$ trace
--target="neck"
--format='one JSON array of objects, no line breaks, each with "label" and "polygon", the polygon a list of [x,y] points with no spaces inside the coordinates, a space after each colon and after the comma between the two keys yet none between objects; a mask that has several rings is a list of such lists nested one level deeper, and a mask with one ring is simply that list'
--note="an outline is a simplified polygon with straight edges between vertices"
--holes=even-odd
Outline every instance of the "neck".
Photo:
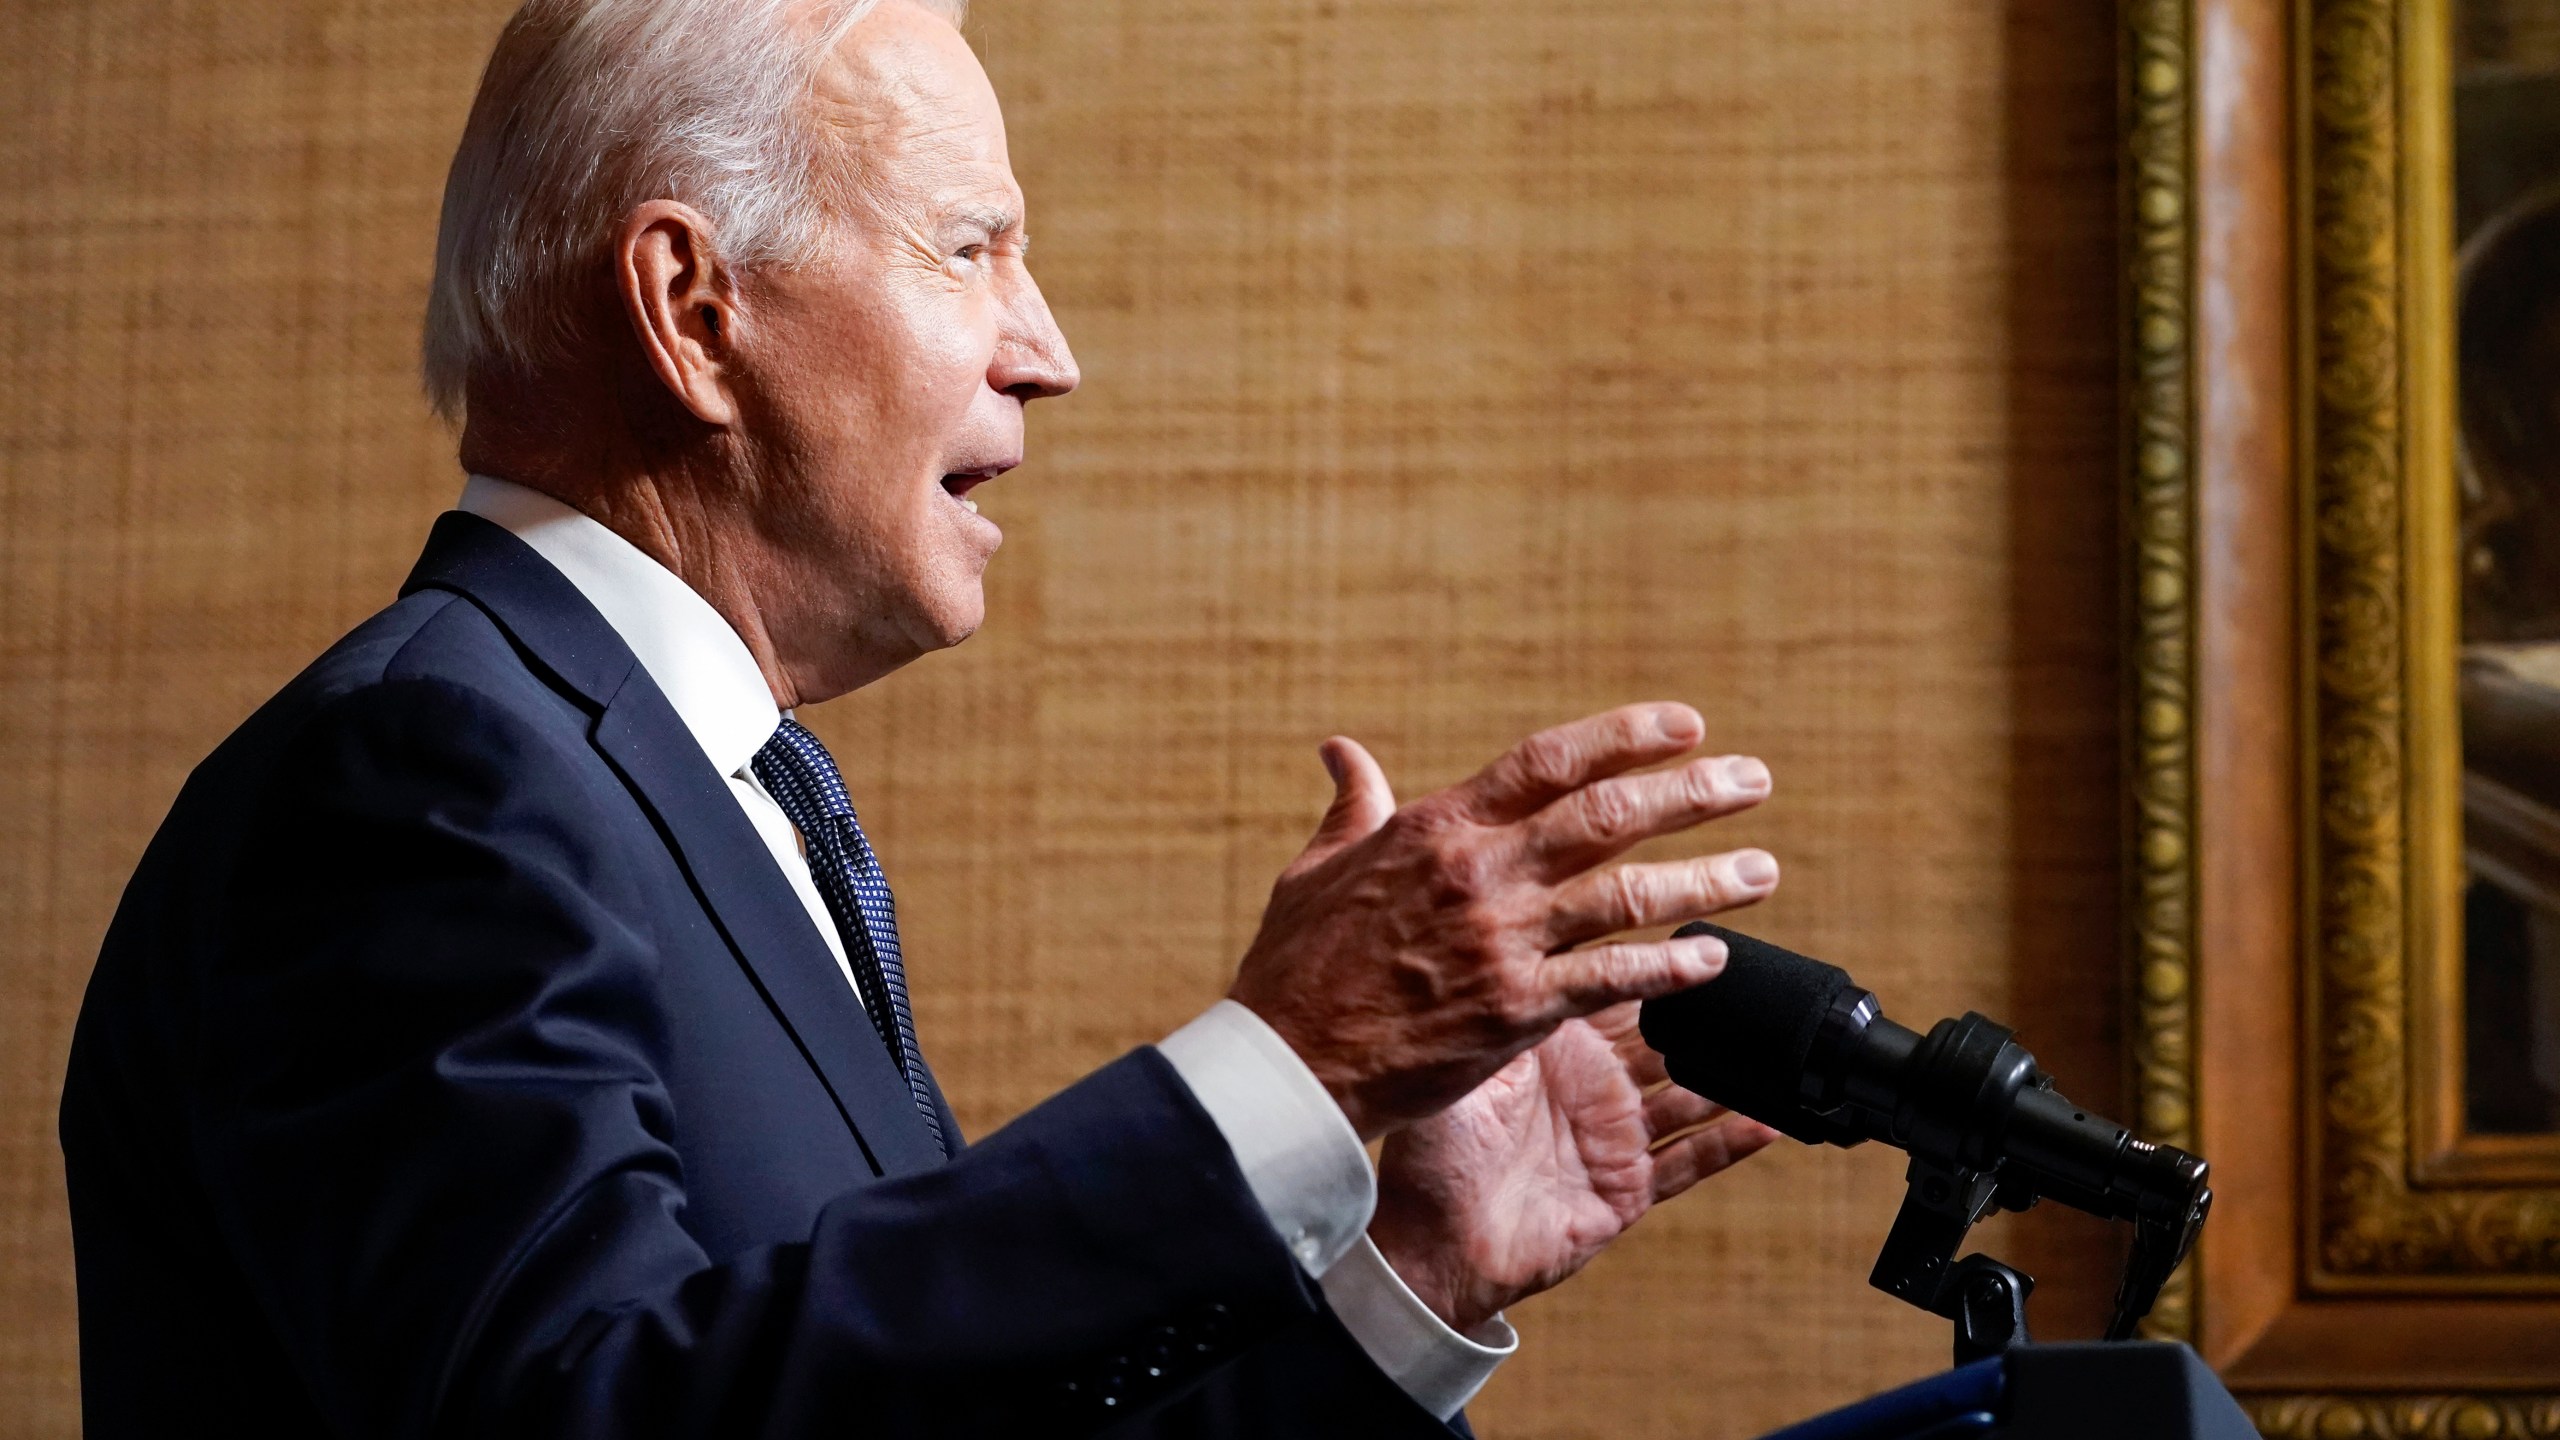
[{"label": "neck", "polygon": [[[766,597],[780,592],[777,558],[762,543],[748,507],[751,493],[738,447],[721,431],[660,444],[641,426],[581,424],[564,418],[592,412],[571,403],[551,406],[536,420],[519,408],[488,405],[474,395],[459,458],[469,472],[497,476],[546,494],[600,522],[684,581],[730,624],[751,652],[778,707],[787,711],[822,698],[789,660]],[[526,387],[557,399],[550,387]]]}]

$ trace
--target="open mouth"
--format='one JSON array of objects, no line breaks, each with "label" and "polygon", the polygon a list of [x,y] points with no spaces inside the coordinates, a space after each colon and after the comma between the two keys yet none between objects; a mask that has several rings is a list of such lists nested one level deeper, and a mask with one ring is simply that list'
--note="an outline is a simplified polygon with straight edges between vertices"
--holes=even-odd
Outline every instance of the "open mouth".
[{"label": "open mouth", "polygon": [[970,491],[1001,474],[1010,466],[989,466],[973,470],[948,473],[941,478],[940,483],[944,491],[972,513],[976,513],[979,508],[977,502],[970,497]]}]

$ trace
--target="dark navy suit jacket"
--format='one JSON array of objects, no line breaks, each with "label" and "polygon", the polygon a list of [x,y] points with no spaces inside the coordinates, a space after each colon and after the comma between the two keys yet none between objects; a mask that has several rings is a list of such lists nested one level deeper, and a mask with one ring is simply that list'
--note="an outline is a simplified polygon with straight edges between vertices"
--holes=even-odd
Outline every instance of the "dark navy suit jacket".
[{"label": "dark navy suit jacket", "polygon": [[79,1019],[61,1117],[77,1250],[86,1423],[92,1436],[889,1436],[1030,1434],[1447,1436],[1344,1333],[1258,1207],[1217,1128],[1157,1052],[1139,1049],[945,1163],[810,919],[698,745],[626,646],[565,579],[499,526],[462,514],[444,516],[400,600],[343,640],[235,733],[193,776],[130,883]]}]

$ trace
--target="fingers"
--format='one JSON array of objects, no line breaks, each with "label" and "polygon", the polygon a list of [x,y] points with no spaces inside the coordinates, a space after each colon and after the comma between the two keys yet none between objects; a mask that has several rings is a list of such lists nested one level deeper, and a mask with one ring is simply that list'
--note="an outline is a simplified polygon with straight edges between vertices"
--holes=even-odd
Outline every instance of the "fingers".
[{"label": "fingers", "polygon": [[1674,1085],[1665,1087],[1646,1097],[1643,1103],[1643,1113],[1648,1135],[1655,1141],[1707,1124],[1727,1112],[1723,1106],[1705,1097]]},{"label": "fingers", "polygon": [[1630,1041],[1637,1048],[1652,1053],[1643,1044],[1640,1032],[1641,1006],[1630,1001],[1607,1008],[1584,1017],[1585,1022],[1613,1045],[1623,1061],[1628,1059]]},{"label": "fingers", "polygon": [[1378,762],[1359,742],[1344,736],[1333,736],[1320,747],[1320,756],[1335,784],[1336,793],[1315,834],[1292,868],[1301,869],[1316,864],[1376,831],[1396,812],[1393,792]]},{"label": "fingers", "polygon": [[1626,865],[1577,877],[1558,888],[1549,916],[1550,946],[1568,946],[1614,933],[1701,918],[1759,901],[1776,888],[1780,877],[1777,861],[1764,850],[1748,849],[1686,860]]},{"label": "fingers", "polygon": [[1779,1133],[1766,1126],[1738,1115],[1730,1115],[1704,1128],[1668,1141],[1652,1152],[1654,1201],[1658,1204],[1679,1194],[1699,1182],[1759,1152],[1777,1138]]},{"label": "fingers", "polygon": [[1591,784],[1538,811],[1524,826],[1527,850],[1555,879],[1591,868],[1647,839],[1684,830],[1755,806],[1769,794],[1772,780],[1765,764],[1751,756],[1727,756],[1696,760],[1672,769],[1616,777]]},{"label": "fingers", "polygon": [[1648,1089],[1668,1082],[1667,1060],[1643,1041],[1639,1034],[1617,1043],[1617,1051],[1632,1081],[1639,1089]]},{"label": "fingers", "polygon": [[1646,942],[1626,942],[1553,956],[1546,961],[1542,977],[1555,1004],[1550,1017],[1557,1020],[1590,1014],[1629,1001],[1646,999],[1703,984],[1722,972],[1728,954],[1723,942],[1711,935]]},{"label": "fingers", "polygon": [[1558,798],[1590,783],[1680,755],[1695,746],[1704,733],[1703,720],[1693,708],[1675,703],[1652,703],[1625,707],[1534,734],[1452,791],[1451,799],[1481,823],[1498,824],[1525,818]]},{"label": "fingers", "polygon": [[[1641,1005],[1629,1001],[1586,1016],[1583,1021],[1610,1043],[1619,1061],[1638,1090],[1647,1091],[1668,1081],[1667,1061],[1645,1042],[1640,1029]],[[1657,1136],[1668,1131],[1656,1131]]]}]

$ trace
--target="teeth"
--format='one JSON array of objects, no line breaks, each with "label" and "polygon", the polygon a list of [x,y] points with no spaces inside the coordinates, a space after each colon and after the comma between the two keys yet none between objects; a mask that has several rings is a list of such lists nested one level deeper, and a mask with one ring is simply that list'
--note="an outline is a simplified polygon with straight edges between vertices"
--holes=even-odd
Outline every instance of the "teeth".
[{"label": "teeth", "polygon": [[979,513],[979,504],[973,498],[962,497],[960,503],[972,513]]}]

